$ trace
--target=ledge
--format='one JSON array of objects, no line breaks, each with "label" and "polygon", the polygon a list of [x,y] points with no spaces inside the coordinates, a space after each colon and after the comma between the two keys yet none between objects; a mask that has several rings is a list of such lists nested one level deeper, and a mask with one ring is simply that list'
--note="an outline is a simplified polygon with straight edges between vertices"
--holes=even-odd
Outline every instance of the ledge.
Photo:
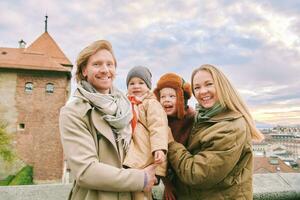
[{"label": "ledge", "polygon": [[[300,173],[277,173],[275,174],[255,174],[253,183],[254,189],[254,200],[279,200],[300,199]],[[41,200],[39,199],[48,200],[63,200],[67,199],[69,192],[71,188],[71,184],[42,184],[40,185],[12,186],[0,186],[0,199],[11,200]],[[159,196],[162,192],[161,188],[156,187],[154,193]]]},{"label": "ledge", "polygon": [[275,173],[273,174],[255,174],[253,183],[254,189],[254,199],[257,200],[287,200],[292,199],[290,200],[300,199],[300,173]]}]

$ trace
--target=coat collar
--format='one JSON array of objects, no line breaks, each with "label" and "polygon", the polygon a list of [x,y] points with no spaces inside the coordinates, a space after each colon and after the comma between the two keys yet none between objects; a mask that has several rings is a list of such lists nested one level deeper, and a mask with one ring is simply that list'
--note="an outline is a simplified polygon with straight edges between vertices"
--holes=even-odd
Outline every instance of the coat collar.
[{"label": "coat collar", "polygon": [[242,118],[242,114],[238,112],[230,110],[226,110],[226,111],[220,113],[215,116],[214,116],[210,119],[207,121],[205,122],[216,122],[225,121],[229,121],[240,118],[241,116]]},{"label": "coat collar", "polygon": [[118,149],[116,143],[115,137],[113,132],[111,128],[107,123],[104,119],[103,121],[103,116],[101,114],[98,110],[93,108],[91,112],[91,120],[94,126],[100,134],[107,138],[110,142],[115,148],[117,151],[118,153]]},{"label": "coat collar", "polygon": [[[110,142],[114,147],[117,152],[119,152],[116,142],[114,134],[111,128],[103,118],[102,114],[96,109],[95,109],[88,103],[90,105],[87,109],[85,113],[89,110],[91,110],[91,121],[93,125],[100,134],[110,141]],[[73,96],[85,100],[83,101],[89,102],[89,100],[80,93],[78,89],[76,89]],[[119,153],[118,154],[120,155]]]}]

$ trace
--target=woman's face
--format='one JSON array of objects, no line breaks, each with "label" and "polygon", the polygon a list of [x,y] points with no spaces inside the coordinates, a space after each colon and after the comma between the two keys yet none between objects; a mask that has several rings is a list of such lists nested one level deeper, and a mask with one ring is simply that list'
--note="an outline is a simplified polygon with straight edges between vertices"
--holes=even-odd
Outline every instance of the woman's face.
[{"label": "woman's face", "polygon": [[215,85],[212,77],[210,73],[204,70],[199,70],[195,75],[193,79],[193,88],[195,97],[200,105],[205,108],[210,108],[218,101],[218,97],[216,91]]},{"label": "woman's face", "polygon": [[177,114],[177,105],[176,107],[177,99],[176,90],[172,88],[164,88],[160,90],[160,102],[163,107],[165,111],[168,116],[176,116]]},{"label": "woman's face", "polygon": [[93,55],[89,57],[87,64],[83,70],[83,76],[86,77],[87,81],[99,92],[104,94],[109,93],[109,91],[112,86],[113,80],[115,76],[115,71],[116,69],[113,57],[111,53],[107,50],[103,49],[98,51]]}]

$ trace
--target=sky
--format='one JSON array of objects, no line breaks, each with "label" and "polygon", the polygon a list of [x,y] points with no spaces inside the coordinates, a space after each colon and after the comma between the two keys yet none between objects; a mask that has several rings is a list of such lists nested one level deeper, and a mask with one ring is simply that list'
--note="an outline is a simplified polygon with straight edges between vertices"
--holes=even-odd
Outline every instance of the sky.
[{"label": "sky", "polygon": [[[29,45],[44,32],[44,25],[45,15],[48,14],[48,32],[75,66],[76,57],[81,50],[95,40],[105,39],[111,42],[118,61],[116,86],[126,92],[126,85],[125,81],[128,70],[134,66],[139,65],[147,66],[153,74],[153,88],[161,75],[168,72],[173,72],[180,75],[189,82],[193,70],[203,64],[211,64],[221,69],[230,80],[247,104],[254,118],[258,123],[276,125],[291,125],[300,124],[300,0],[254,0],[250,1],[242,0],[237,1],[225,0],[187,0],[183,1],[171,0],[118,0],[70,0],[66,1],[58,0],[1,0],[0,5],[0,47],[18,47],[18,41],[22,39]],[[196,101],[192,99],[190,103],[193,107]]]}]

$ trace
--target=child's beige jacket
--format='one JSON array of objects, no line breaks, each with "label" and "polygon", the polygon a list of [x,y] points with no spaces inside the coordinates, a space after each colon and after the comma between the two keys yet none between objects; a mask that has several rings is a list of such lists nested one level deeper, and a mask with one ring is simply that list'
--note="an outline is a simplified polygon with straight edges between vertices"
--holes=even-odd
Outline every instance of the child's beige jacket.
[{"label": "child's beige jacket", "polygon": [[[154,151],[158,150],[162,150],[167,152],[168,146],[168,134],[169,130],[167,116],[164,110],[161,105],[157,100],[155,96],[151,91],[146,96],[138,106],[138,122],[134,132],[130,146],[127,154],[124,161],[123,165],[127,166],[131,168],[136,168],[140,169],[154,163]],[[166,176],[167,162],[166,160],[165,162],[157,167],[156,174],[160,176]]]}]

